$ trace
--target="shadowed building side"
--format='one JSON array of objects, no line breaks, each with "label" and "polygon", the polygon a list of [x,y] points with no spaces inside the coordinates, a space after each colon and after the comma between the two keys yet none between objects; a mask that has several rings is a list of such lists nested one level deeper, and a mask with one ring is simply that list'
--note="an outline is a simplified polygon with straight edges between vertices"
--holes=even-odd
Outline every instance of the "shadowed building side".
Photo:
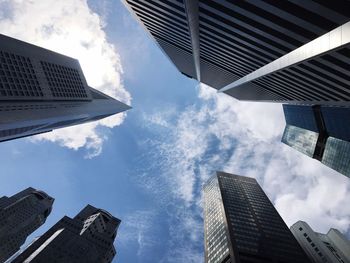
[{"label": "shadowed building side", "polygon": [[[350,9],[350,3],[344,0],[326,1],[258,1],[254,0],[242,1],[198,0],[167,0],[157,1],[123,0],[126,6],[156,41],[158,45],[174,64],[180,72],[240,100],[295,103],[348,105],[350,100],[350,89],[347,76],[349,75],[349,28],[350,14],[344,10]],[[292,57],[296,58],[292,66],[287,63],[280,68],[282,56],[287,56],[287,62]],[[244,79],[254,72],[260,73],[259,77],[250,81]],[[270,74],[257,71],[271,64]]]},{"label": "shadowed building side", "polygon": [[11,262],[16,263],[37,263],[50,262],[65,263],[69,262],[84,263],[111,263],[116,253],[116,251],[113,244],[117,234],[117,230],[121,222],[120,220],[112,216],[111,214],[104,210],[96,208],[88,204],[81,212],[76,215],[73,219],[66,216],[59,221],[51,228],[34,242],[17,257]]},{"label": "shadowed building side", "polygon": [[5,262],[10,257],[16,253],[25,242],[27,237],[31,234],[43,224],[45,223],[46,219],[51,212],[54,199],[42,191],[35,190],[34,188],[28,188],[10,197],[5,196],[0,198],[0,262]]},{"label": "shadowed building side", "polygon": [[297,104],[314,104],[346,106],[350,103],[350,87],[349,83],[350,67],[350,21],[308,43],[250,73],[220,90],[228,94],[235,94],[235,90],[244,90],[256,87],[272,92],[285,97],[285,102]]}]

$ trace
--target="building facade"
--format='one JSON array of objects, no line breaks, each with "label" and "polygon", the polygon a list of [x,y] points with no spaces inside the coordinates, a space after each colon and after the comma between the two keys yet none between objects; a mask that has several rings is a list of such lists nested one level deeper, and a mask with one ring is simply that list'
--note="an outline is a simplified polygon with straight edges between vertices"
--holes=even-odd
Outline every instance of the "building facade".
[{"label": "building facade", "polygon": [[8,259],[5,263],[11,263],[25,250],[30,246],[38,239],[39,239],[40,236],[35,237],[32,241],[31,239],[31,241],[28,245],[27,243],[26,245],[21,247],[19,251],[16,252],[13,256]]},{"label": "building facade", "polygon": [[350,72],[349,44],[350,40],[350,15],[346,10],[350,9],[350,4],[346,1],[340,0],[330,1],[257,1],[253,0],[243,1],[209,0],[166,0],[158,1],[124,0],[126,6],[150,34],[180,72],[227,94],[241,100],[312,104],[350,105],[350,89],[348,79]]},{"label": "building facade", "polygon": [[130,107],[88,86],[79,62],[75,59],[26,43],[0,34],[0,141],[4,141],[27,136],[51,131],[55,129],[97,120],[126,110]]},{"label": "building facade", "polygon": [[54,199],[43,192],[32,188],[28,188],[10,197],[5,196],[0,198],[0,262],[4,262],[18,251],[25,242],[26,238],[43,224],[44,224],[52,209]]},{"label": "building facade", "polygon": [[268,198],[255,179],[221,172],[217,172],[216,176],[213,177],[207,181],[203,188],[204,204],[205,263],[244,263],[253,262],[257,263],[261,262],[282,263],[309,262],[307,257],[278,213]]},{"label": "building facade", "polygon": [[44,263],[48,262],[67,263],[111,263],[116,253],[116,251],[113,244],[117,234],[117,230],[121,221],[104,210],[88,205],[72,219],[66,216],[64,217],[45,233],[41,236],[12,261],[14,263]]},{"label": "building facade", "polygon": [[289,146],[310,157],[318,160],[329,167],[349,177],[350,177],[350,108],[344,107],[312,106],[283,105],[283,108],[286,122],[286,126],[282,138],[282,142]]},{"label": "building facade", "polygon": [[291,226],[291,231],[305,252],[313,263],[350,263],[350,241],[339,231],[333,228],[329,230],[327,234],[323,234],[313,231],[311,227],[305,222],[299,221]]}]

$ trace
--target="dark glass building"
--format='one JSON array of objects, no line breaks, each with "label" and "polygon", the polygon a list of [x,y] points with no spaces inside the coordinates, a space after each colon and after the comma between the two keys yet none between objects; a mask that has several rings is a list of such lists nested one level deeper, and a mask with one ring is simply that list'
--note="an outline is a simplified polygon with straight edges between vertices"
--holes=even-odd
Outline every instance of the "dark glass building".
[{"label": "dark glass building", "polygon": [[288,105],[283,105],[283,108],[286,122],[286,126],[282,138],[282,142],[295,149],[307,155],[320,161],[329,167],[349,177],[350,177],[350,108],[342,107],[310,106]]},{"label": "dark glass building", "polygon": [[10,197],[5,196],[0,198],[0,262],[4,262],[18,251],[25,242],[28,236],[45,223],[47,218],[51,212],[54,199],[42,191],[39,191],[33,188],[28,188]]},{"label": "dark glass building", "polygon": [[11,263],[47,263],[51,262],[62,263],[111,263],[116,253],[116,251],[113,244],[117,234],[117,230],[121,222],[120,220],[114,217],[107,211],[88,205],[72,219],[66,216],[64,217],[45,233],[37,239],[19,255]]},{"label": "dark glass building", "polygon": [[98,120],[126,110],[130,107],[88,86],[82,70],[78,60],[62,55],[40,47],[11,38],[0,34],[0,142],[51,131],[56,129]]},{"label": "dark glass building", "polygon": [[309,262],[306,256],[287,226],[255,179],[221,172],[217,172],[216,176],[212,177],[203,187],[204,203],[205,263],[253,263],[297,263]]},{"label": "dark glass building", "polygon": [[322,1],[315,0],[301,1],[286,1],[250,0],[242,1],[214,0],[124,0],[125,4],[155,40],[159,46],[174,64],[180,72],[240,100],[305,103],[314,104],[348,105],[350,100],[350,90],[348,79],[350,72],[349,44],[350,40],[350,3],[344,0]]}]

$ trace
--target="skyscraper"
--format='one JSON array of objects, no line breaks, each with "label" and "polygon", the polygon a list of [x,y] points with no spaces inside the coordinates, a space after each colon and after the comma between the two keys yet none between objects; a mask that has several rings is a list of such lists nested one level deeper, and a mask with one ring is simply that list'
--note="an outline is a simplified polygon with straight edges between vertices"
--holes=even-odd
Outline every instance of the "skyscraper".
[{"label": "skyscraper", "polygon": [[55,129],[97,120],[126,110],[130,107],[88,86],[78,60],[2,35],[0,37],[0,141],[4,141],[27,136],[51,131]]},{"label": "skyscraper", "polygon": [[313,231],[311,227],[305,222],[299,221],[291,226],[291,230],[293,234],[310,259],[314,263],[350,263],[350,241],[339,231],[333,228],[329,230],[327,234],[323,234]]},{"label": "skyscraper", "polygon": [[25,242],[26,238],[44,223],[51,212],[54,199],[43,192],[32,188],[28,188],[10,197],[5,196],[0,198],[0,262],[3,262],[16,253]]},{"label": "skyscraper", "polygon": [[21,253],[35,242],[40,236],[38,236],[36,237],[29,242],[31,243],[25,244],[27,245],[21,247],[20,250],[19,250],[12,256],[6,261],[4,262],[7,263],[12,263]]},{"label": "skyscraper", "polygon": [[309,262],[305,254],[280,216],[268,198],[255,179],[221,172],[217,172],[216,176],[209,179],[203,188],[204,204],[205,263],[222,263],[235,262],[240,263],[257,262],[296,263]]},{"label": "skyscraper", "polygon": [[350,9],[350,3],[344,0],[324,1],[309,0],[305,1],[278,1],[256,0],[238,1],[216,0],[166,0],[158,1],[124,0],[125,4],[156,41],[159,46],[175,65],[180,72],[240,100],[303,103],[314,104],[349,105],[350,97],[350,89],[347,76],[350,75],[350,58],[349,54],[350,40],[350,15],[346,10]]},{"label": "skyscraper", "polygon": [[286,122],[286,126],[282,138],[282,142],[291,147],[308,156],[316,159],[331,168],[349,177],[350,177],[350,108],[344,107],[310,106],[288,105],[283,105],[283,108]]},{"label": "skyscraper", "polygon": [[11,262],[16,263],[41,263],[46,262],[69,263],[111,263],[116,253],[113,243],[117,234],[117,230],[121,221],[104,210],[96,208],[88,204],[85,208],[72,219],[66,216],[59,221],[51,228],[34,242],[17,257]]}]

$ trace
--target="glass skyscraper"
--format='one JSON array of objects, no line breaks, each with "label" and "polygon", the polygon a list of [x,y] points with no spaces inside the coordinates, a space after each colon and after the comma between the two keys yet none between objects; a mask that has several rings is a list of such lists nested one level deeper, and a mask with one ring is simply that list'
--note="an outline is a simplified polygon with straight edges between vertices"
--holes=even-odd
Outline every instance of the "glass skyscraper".
[{"label": "glass skyscraper", "polygon": [[204,202],[204,222],[205,244],[205,263],[229,263],[238,262],[242,263],[255,262],[277,262],[282,263],[309,262],[305,254],[280,216],[268,198],[255,179],[221,172],[217,172],[216,176],[209,179],[203,188]]},{"label": "glass skyscraper", "polygon": [[205,245],[205,252],[206,262],[229,262],[230,257],[229,244],[229,235],[227,227],[227,223],[223,209],[223,205],[217,177],[212,177],[206,184],[203,190],[205,203],[204,204]]},{"label": "glass skyscraper", "polygon": [[285,131],[282,137],[282,142],[299,151],[300,152],[318,160],[329,167],[349,177],[350,177],[350,108],[342,107],[310,106],[288,105],[283,105],[283,107],[286,123]]}]

